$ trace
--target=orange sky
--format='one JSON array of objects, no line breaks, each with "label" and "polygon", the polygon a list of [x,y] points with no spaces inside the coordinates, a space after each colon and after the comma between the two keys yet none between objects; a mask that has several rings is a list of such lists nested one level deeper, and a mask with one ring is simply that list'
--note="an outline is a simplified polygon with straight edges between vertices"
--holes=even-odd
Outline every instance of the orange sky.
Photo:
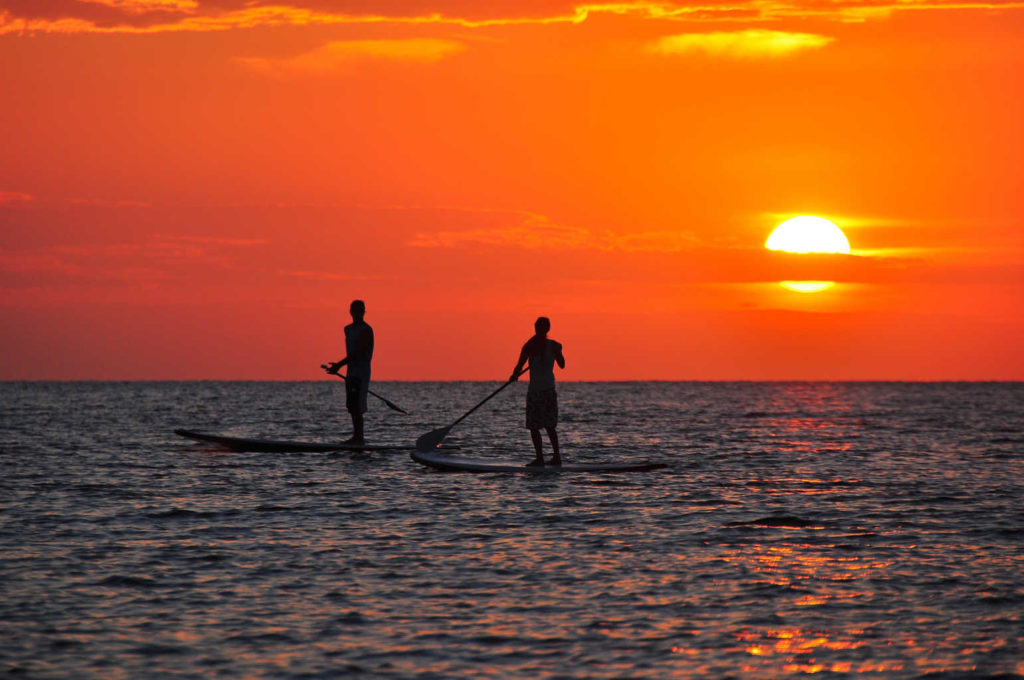
[{"label": "orange sky", "polygon": [[[315,379],[321,362],[341,358],[349,300],[363,297],[377,334],[376,379],[504,379],[539,314],[550,316],[569,363],[560,379],[1024,379],[1024,2],[818,0],[577,3],[555,0],[335,0],[0,0],[0,379]],[[826,216],[845,230],[852,255],[796,255],[766,251],[763,241],[782,219],[803,214]],[[785,290],[779,280],[834,280],[838,285],[816,294]]]}]

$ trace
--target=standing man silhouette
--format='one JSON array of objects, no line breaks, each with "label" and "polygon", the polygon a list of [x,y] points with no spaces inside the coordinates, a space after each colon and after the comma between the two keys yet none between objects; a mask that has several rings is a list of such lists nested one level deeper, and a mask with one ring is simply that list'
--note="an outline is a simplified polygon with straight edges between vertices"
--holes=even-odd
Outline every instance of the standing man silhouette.
[{"label": "standing man silhouette", "polygon": [[551,325],[547,317],[539,317],[535,323],[535,335],[524,344],[510,380],[516,382],[525,364],[529,362],[530,379],[526,402],[526,427],[530,430],[536,456],[529,466],[543,466],[545,462],[542,453],[541,427],[546,430],[553,452],[550,464],[556,466],[562,465],[556,428],[558,417],[557,396],[553,369],[556,362],[561,369],[566,368],[561,344],[546,337]]},{"label": "standing man silhouette", "polygon": [[364,415],[367,410],[367,397],[371,373],[371,363],[374,345],[374,336],[372,327],[364,321],[365,303],[361,300],[354,300],[349,307],[353,322],[344,328],[346,351],[346,357],[338,362],[330,364],[328,371],[335,374],[344,366],[349,366],[346,378],[346,407],[351,416],[353,425],[353,436],[345,443],[364,444]]}]

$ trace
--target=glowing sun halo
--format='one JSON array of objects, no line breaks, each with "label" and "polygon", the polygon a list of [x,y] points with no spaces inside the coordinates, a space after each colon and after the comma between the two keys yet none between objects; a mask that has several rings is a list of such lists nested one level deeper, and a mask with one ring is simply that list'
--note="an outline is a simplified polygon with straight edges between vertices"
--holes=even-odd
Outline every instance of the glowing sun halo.
[{"label": "glowing sun halo", "polygon": [[[765,248],[794,253],[832,253],[849,254],[851,250],[847,238],[835,224],[824,218],[813,216],[799,216],[787,220],[778,225],[765,243]],[[832,281],[781,281],[780,285],[790,290],[803,293],[817,292],[830,288],[834,285]]]}]

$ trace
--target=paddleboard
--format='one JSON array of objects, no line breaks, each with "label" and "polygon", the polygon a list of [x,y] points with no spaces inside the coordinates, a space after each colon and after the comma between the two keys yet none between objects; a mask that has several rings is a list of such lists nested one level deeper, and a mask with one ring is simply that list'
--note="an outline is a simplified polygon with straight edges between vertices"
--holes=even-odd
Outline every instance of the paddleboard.
[{"label": "paddleboard", "polygon": [[431,468],[447,471],[486,472],[566,473],[590,472],[594,473],[617,472],[634,472],[655,470],[665,468],[666,464],[647,461],[642,461],[619,463],[566,463],[560,466],[527,466],[524,460],[477,459],[453,455],[438,451],[423,452],[415,451],[410,453],[413,460]]},{"label": "paddleboard", "polygon": [[354,444],[343,442],[314,442],[279,440],[244,438],[204,433],[185,429],[176,429],[175,433],[183,437],[207,443],[211,443],[238,452],[321,452],[344,451],[391,451],[408,450],[411,446],[405,445]]}]

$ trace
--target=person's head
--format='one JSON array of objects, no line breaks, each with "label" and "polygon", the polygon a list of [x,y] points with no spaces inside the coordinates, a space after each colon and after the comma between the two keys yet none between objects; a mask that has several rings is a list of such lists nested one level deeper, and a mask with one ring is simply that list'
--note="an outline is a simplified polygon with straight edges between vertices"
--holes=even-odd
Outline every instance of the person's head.
[{"label": "person's head", "polygon": [[350,306],[350,314],[352,315],[353,319],[357,321],[362,320],[365,314],[365,304],[362,300],[356,299],[358,300],[353,300]]},{"label": "person's head", "polygon": [[546,317],[541,316],[536,320],[534,325],[536,334],[542,336],[546,336],[550,329],[551,325],[550,320]]}]

